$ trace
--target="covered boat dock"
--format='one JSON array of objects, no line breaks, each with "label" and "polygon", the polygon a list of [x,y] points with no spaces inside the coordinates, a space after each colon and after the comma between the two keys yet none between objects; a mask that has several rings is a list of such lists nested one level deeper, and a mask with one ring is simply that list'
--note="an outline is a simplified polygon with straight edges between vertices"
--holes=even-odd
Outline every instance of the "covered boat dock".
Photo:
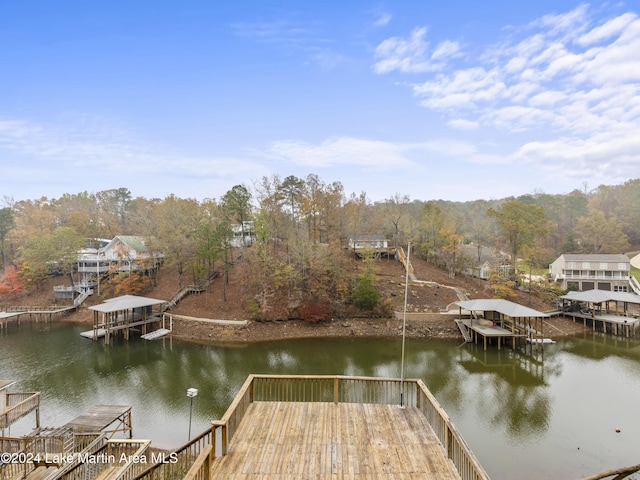
[{"label": "covered boat dock", "polygon": [[[640,296],[632,293],[622,292],[615,292],[595,289],[581,292],[570,292],[566,295],[560,297],[562,301],[562,315],[576,321],[580,318],[585,326],[589,320],[594,331],[601,327],[603,333],[610,333],[621,336],[634,336],[640,323]],[[611,304],[615,302],[615,309]]]},{"label": "covered boat dock", "polygon": [[550,315],[516,303],[501,299],[478,299],[471,300],[454,302],[459,308],[459,318],[456,322],[466,341],[478,343],[479,338],[483,338],[484,350],[492,339],[496,340],[498,348],[510,338],[515,349],[520,338],[538,346],[543,344],[546,340],[543,335],[543,321]]},{"label": "covered boat dock", "polygon": [[127,341],[132,328],[140,327],[143,335],[147,333],[147,327],[156,322],[159,326],[162,321],[162,312],[154,311],[152,307],[168,303],[164,300],[131,295],[125,295],[107,300],[103,303],[88,308],[94,312],[93,330],[81,333],[82,336],[96,340],[101,337],[105,337],[105,343],[109,345],[111,336],[121,331]]}]

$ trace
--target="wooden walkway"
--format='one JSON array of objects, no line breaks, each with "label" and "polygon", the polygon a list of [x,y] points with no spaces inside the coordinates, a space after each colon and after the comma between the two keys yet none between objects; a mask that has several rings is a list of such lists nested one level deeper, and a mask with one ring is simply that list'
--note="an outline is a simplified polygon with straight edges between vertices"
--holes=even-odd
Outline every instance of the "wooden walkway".
[{"label": "wooden walkway", "polygon": [[15,322],[18,326],[24,318],[26,316],[29,321],[35,319],[37,323],[42,319],[42,320],[51,322],[55,315],[62,316],[76,310],[78,306],[49,306],[45,307],[37,306],[27,306],[23,307],[10,307],[4,311],[0,311],[0,329],[7,328],[10,322]]},{"label": "wooden walkway", "polygon": [[417,408],[378,404],[331,403],[256,402],[250,406],[237,431],[226,455],[215,460],[211,472],[211,478],[241,479],[330,478],[408,478],[460,479],[458,473],[452,466],[426,418]]}]

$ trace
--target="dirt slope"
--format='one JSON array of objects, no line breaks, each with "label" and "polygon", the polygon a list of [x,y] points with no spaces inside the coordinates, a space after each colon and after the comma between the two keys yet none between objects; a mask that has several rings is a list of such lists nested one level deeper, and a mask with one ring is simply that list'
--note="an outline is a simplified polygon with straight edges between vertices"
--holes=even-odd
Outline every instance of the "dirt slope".
[{"label": "dirt slope", "polygon": [[[249,321],[246,326],[222,326],[203,321],[179,320],[174,321],[174,335],[187,339],[211,342],[239,342],[322,336],[400,336],[402,329],[402,315],[388,319],[372,318],[356,318],[340,319],[313,325],[297,320],[264,323]],[[493,298],[487,282],[463,276],[449,277],[448,273],[418,259],[412,259],[416,278],[420,283],[410,282],[407,301],[407,311],[437,314],[459,299],[456,289],[467,294],[469,298]],[[200,294],[188,296],[180,302],[172,313],[196,318],[228,320],[250,320],[246,308],[248,298],[242,287],[243,265],[240,261],[231,270],[225,296],[222,278],[215,279],[208,290]],[[377,286],[384,296],[392,299],[394,310],[399,312],[403,310],[405,290],[405,273],[401,264],[391,259],[381,259],[376,280]],[[437,315],[422,316],[420,320],[408,320],[406,332],[407,336],[456,338],[460,336],[453,319]],[[171,269],[163,267],[159,274],[158,285],[145,295],[153,298],[168,299],[179,289],[177,274]],[[49,284],[40,291],[14,299],[2,299],[2,304],[47,305],[54,303],[52,288]],[[90,323],[93,315],[85,307],[105,300],[93,295],[79,312],[68,316],[69,320]],[[555,325],[547,331],[556,335],[578,333],[582,329],[572,323],[554,320]],[[523,292],[518,292],[517,302],[539,310],[550,310],[550,306]],[[64,283],[64,278],[53,279],[52,284]]]}]

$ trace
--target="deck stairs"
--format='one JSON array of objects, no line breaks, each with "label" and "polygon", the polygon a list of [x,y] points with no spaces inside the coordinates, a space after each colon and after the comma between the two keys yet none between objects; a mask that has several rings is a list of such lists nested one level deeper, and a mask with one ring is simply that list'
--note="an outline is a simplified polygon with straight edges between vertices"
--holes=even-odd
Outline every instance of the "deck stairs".
[{"label": "deck stairs", "polygon": [[630,280],[629,282],[632,289],[635,293],[640,295],[640,284],[637,279],[633,276],[630,276]]},{"label": "deck stairs", "polygon": [[89,289],[82,291],[79,296],[74,299],[74,305],[77,306],[81,305],[89,296],[93,294],[93,289]]},{"label": "deck stairs", "polygon": [[198,283],[185,286],[172,295],[171,298],[160,307],[161,314],[166,312],[166,311],[174,309],[179,301],[187,295],[194,293],[200,293],[206,290],[214,278],[220,275],[221,272],[215,271],[210,274],[206,280]]}]

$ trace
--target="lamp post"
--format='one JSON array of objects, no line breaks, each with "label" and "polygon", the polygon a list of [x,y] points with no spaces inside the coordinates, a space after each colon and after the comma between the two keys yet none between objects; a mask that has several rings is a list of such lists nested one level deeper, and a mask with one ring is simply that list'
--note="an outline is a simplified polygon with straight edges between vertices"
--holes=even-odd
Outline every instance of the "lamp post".
[{"label": "lamp post", "polygon": [[187,391],[187,395],[190,399],[190,407],[189,426],[189,430],[188,441],[190,441],[191,433],[192,412],[193,408],[193,398],[197,396],[199,391],[195,388],[189,388]]}]

